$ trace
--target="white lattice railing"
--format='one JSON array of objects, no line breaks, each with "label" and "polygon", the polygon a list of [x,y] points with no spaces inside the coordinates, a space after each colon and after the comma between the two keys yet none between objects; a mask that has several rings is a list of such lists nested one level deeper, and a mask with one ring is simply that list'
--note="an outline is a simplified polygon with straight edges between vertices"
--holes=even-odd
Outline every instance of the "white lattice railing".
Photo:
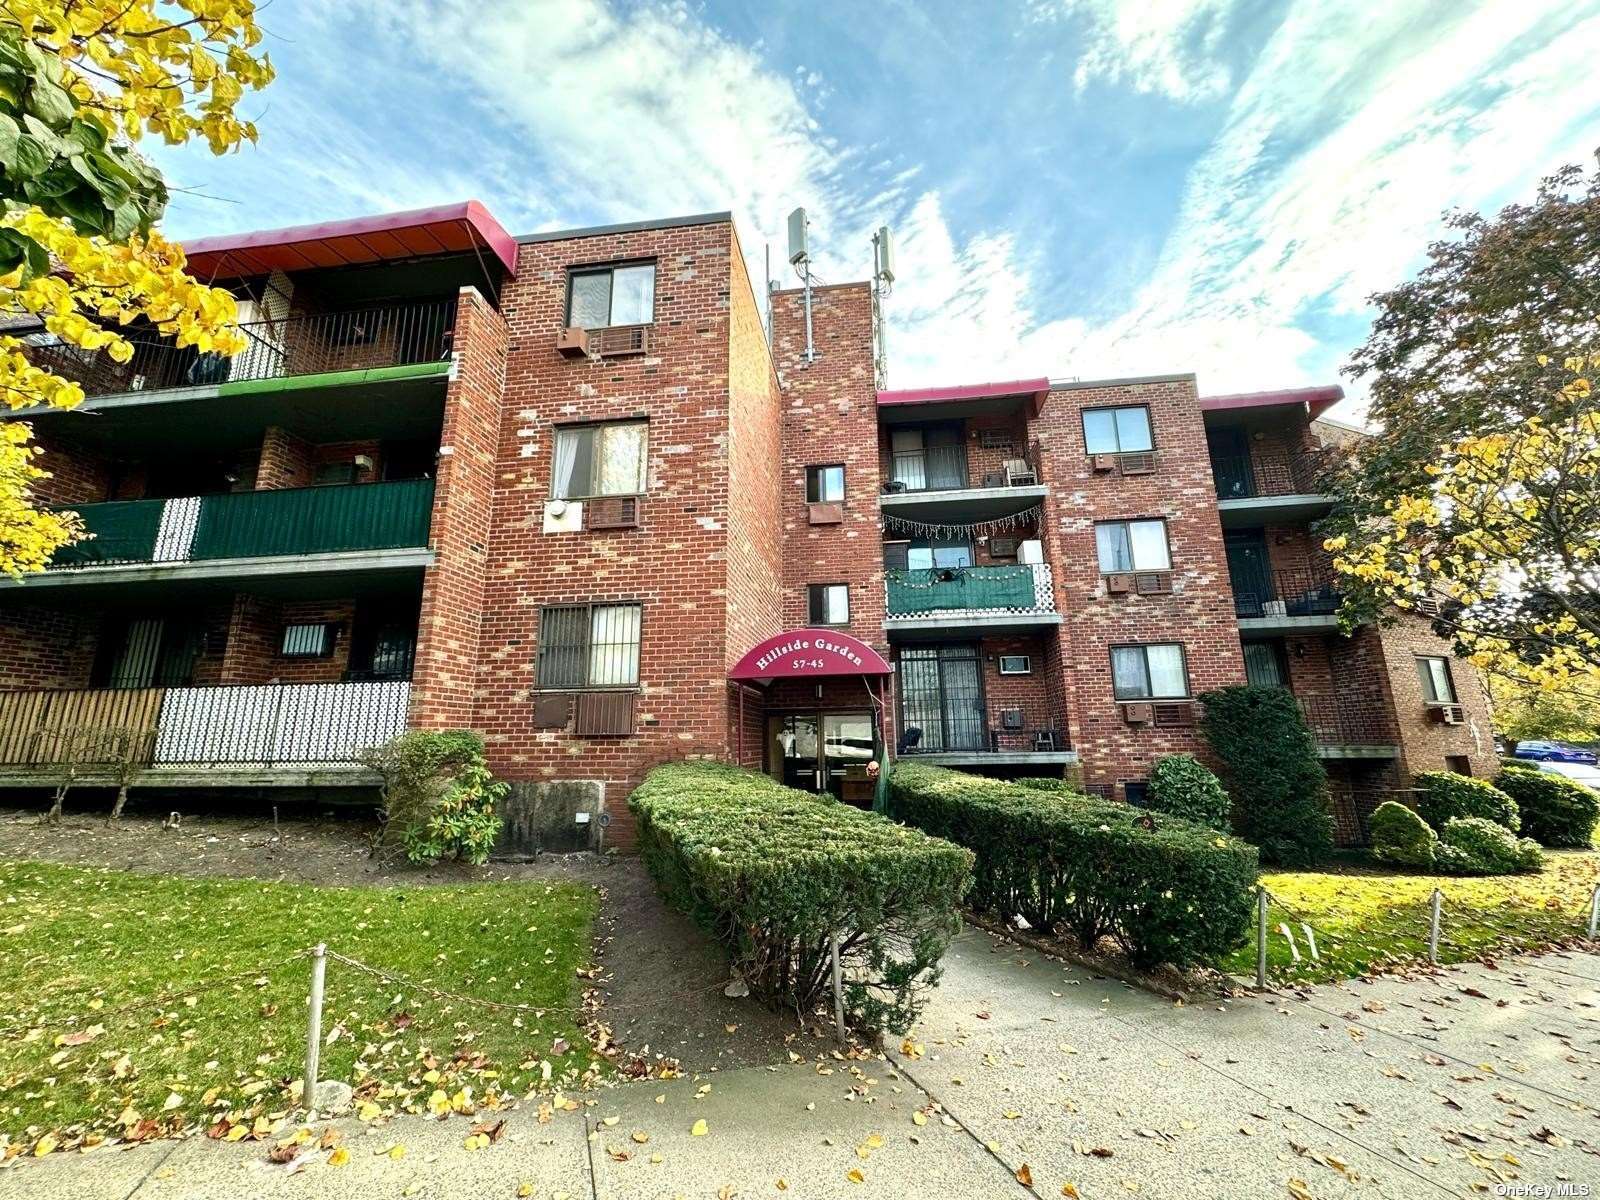
[{"label": "white lattice railing", "polygon": [[259,765],[356,762],[362,751],[382,744],[405,730],[411,686],[406,680],[315,684],[285,684],[167,688],[157,722],[153,760],[155,764],[226,764]]},{"label": "white lattice railing", "polygon": [[942,569],[891,570],[886,576],[886,610],[889,617],[925,617],[1046,614],[1056,612],[1051,571],[1048,564],[1039,563]]}]

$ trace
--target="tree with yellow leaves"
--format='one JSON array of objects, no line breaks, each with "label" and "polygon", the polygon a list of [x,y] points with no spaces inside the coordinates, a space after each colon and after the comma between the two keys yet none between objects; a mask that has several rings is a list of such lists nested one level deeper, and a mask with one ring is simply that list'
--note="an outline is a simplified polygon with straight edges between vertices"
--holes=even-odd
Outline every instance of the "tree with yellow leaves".
[{"label": "tree with yellow leaves", "polygon": [[1442,448],[1424,470],[1430,486],[1388,500],[1381,513],[1326,541],[1337,568],[1367,594],[1397,608],[1429,613],[1478,667],[1538,689],[1600,701],[1600,404],[1591,380],[1600,367],[1600,354],[1568,355],[1559,367],[1537,355],[1533,374],[1557,370],[1556,386],[1517,424],[1462,438]]},{"label": "tree with yellow leaves", "polygon": [[[29,327],[28,342],[59,344],[84,357],[102,353],[125,363],[134,351],[125,329],[144,325],[202,352],[234,353],[243,347],[232,296],[187,277],[182,251],[154,230],[169,197],[159,174],[132,146],[146,132],[174,145],[200,136],[219,155],[256,138],[254,126],[235,111],[246,91],[263,87],[273,78],[251,0],[5,0],[0,9],[0,308],[8,330]],[[0,423],[0,570],[16,576],[45,567],[54,551],[81,532],[73,515],[38,510],[33,491],[44,477],[26,423]],[[84,399],[80,384],[30,361],[23,335],[0,333],[0,397],[13,412],[40,405],[72,407]]]}]

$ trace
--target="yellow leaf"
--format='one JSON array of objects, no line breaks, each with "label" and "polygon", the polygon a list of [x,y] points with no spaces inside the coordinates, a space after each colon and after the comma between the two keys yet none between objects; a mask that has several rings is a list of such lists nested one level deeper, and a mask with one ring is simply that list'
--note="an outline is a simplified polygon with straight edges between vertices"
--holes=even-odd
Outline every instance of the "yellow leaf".
[{"label": "yellow leaf", "polygon": [[1287,1189],[1294,1200],[1312,1200],[1312,1196],[1305,1181],[1297,1178],[1292,1178],[1287,1181]]},{"label": "yellow leaf", "polygon": [[531,1183],[525,1181],[518,1184],[516,1195],[523,1200],[532,1196],[534,1188]]},{"label": "yellow leaf", "polygon": [[690,1131],[692,1136],[705,1136],[708,1132],[708,1126],[706,1121],[702,1118],[695,1121]]},{"label": "yellow leaf", "polygon": [[387,1157],[393,1161],[400,1161],[405,1155],[406,1151],[404,1146],[400,1144],[395,1144],[383,1152]]},{"label": "yellow leaf", "polygon": [[363,1121],[370,1121],[381,1115],[381,1108],[376,1104],[369,1101],[364,1101],[357,1107],[357,1117]]},{"label": "yellow leaf", "polygon": [[334,1149],[329,1155],[326,1163],[331,1167],[342,1167],[348,1164],[349,1160],[349,1153],[347,1149],[341,1146]]},{"label": "yellow leaf", "polygon": [[1061,1189],[1061,1195],[1069,1200],[1081,1200],[1080,1194],[1076,1188],[1071,1182],[1066,1182]]},{"label": "yellow leaf", "polygon": [[53,1152],[58,1146],[58,1140],[47,1133],[35,1143],[33,1153],[35,1157],[43,1157]]},{"label": "yellow leaf", "polygon": [[857,1184],[863,1184],[865,1180],[863,1172],[858,1168],[853,1168],[846,1173],[847,1179],[851,1182]]},{"label": "yellow leaf", "polygon": [[925,1113],[919,1110],[913,1112],[912,1117],[912,1122],[918,1126],[925,1126],[927,1122],[927,1117]]}]

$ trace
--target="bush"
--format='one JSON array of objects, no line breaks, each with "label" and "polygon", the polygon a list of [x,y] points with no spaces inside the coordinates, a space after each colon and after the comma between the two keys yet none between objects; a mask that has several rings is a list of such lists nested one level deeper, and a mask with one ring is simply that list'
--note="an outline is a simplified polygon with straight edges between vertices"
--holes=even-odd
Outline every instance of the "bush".
[{"label": "bush", "polygon": [[1520,766],[1507,766],[1495,780],[1496,786],[1514,800],[1521,819],[1521,832],[1546,847],[1587,849],[1592,846],[1595,827],[1600,818],[1600,800],[1591,789],[1562,776]]},{"label": "bush", "polygon": [[1421,791],[1416,805],[1420,814],[1435,831],[1442,834],[1446,823],[1455,818],[1480,818],[1496,823],[1514,833],[1518,831],[1520,822],[1517,806],[1511,797],[1486,781],[1450,772],[1419,772],[1413,777],[1415,786]]},{"label": "bush", "polygon": [[890,815],[930,833],[968,847],[977,856],[969,905],[1005,920],[1020,915],[1036,928],[1049,930],[1062,923],[1090,950],[1104,935],[1114,938],[1140,967],[1164,962],[1186,966],[1224,954],[1243,943],[1252,908],[1258,862],[1254,848],[1191,822],[1115,802],[1077,795],[1053,795],[1008,782],[912,763],[899,763],[890,778]]},{"label": "bush", "polygon": [[1018,785],[1033,790],[1059,794],[1082,795],[1081,789],[1064,779],[1048,777],[1025,777],[1012,781]]},{"label": "bush", "polygon": [[1369,832],[1374,855],[1385,862],[1425,869],[1433,868],[1439,839],[1437,834],[1414,810],[1396,801],[1386,801],[1373,812],[1369,822]]},{"label": "bush", "polygon": [[1149,807],[1154,810],[1191,820],[1215,829],[1226,830],[1229,826],[1229,798],[1215,774],[1190,755],[1179,754],[1163,757],[1154,764],[1148,782]]},{"label": "bush", "polygon": [[920,1012],[926,989],[938,982],[940,960],[959,925],[959,902],[970,878],[972,855],[961,848],[895,824],[881,816],[782,786],[765,775],[722,764],[698,762],[657,766],[628,800],[637,820],[641,856],[666,900],[724,944],[753,995],[770,1005],[810,1015],[831,993],[830,935],[840,937],[847,1020],[859,1029],[904,1033]]},{"label": "bush", "polygon": [[376,842],[379,848],[401,847],[407,859],[415,863],[433,863],[445,858],[462,859],[478,866],[486,862],[503,825],[495,809],[509,789],[507,784],[494,781],[484,758],[482,737],[467,730],[406,732],[363,755],[363,761],[382,775],[382,821]]},{"label": "bush", "polygon": [[1297,702],[1286,689],[1240,686],[1215,690],[1199,697],[1204,707],[1201,730],[1223,766],[1222,783],[1232,801],[1232,827],[1235,834],[1259,847],[1262,860],[1291,867],[1314,866],[1328,857],[1332,849],[1332,822],[1326,803],[1327,779]]},{"label": "bush", "polygon": [[1436,868],[1464,874],[1499,875],[1540,870],[1543,864],[1543,856],[1538,844],[1530,838],[1519,838],[1499,823],[1481,817],[1461,817],[1448,820],[1440,834],[1442,856],[1436,853]]}]

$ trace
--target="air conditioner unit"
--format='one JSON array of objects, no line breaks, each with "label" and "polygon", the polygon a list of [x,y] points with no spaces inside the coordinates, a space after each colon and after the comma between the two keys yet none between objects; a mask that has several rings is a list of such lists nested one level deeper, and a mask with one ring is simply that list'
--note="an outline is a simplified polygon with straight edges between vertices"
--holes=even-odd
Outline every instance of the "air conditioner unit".
[{"label": "air conditioner unit", "polygon": [[1125,722],[1130,725],[1148,725],[1154,721],[1153,704],[1146,702],[1137,703],[1127,703],[1123,705],[1123,714]]},{"label": "air conditioner unit", "polygon": [[812,525],[820,525],[839,524],[844,521],[843,505],[838,502],[809,502],[808,507],[808,522]]},{"label": "air conditioner unit", "polygon": [[1121,474],[1125,476],[1148,474],[1155,472],[1155,459],[1153,452],[1138,452],[1121,454],[1119,463]]},{"label": "air conditioner unit", "polygon": [[1094,454],[1092,458],[1092,469],[1097,472],[1110,472],[1116,469],[1117,463],[1117,456],[1113,454]]},{"label": "air conditioner unit", "polygon": [[992,535],[989,540],[989,553],[992,558],[1013,558],[1017,555],[1019,540],[1016,536]]},{"label": "air conditioner unit", "polygon": [[1002,728],[1008,731],[1020,731],[1024,726],[1024,717],[1023,710],[1014,708],[1001,710]]},{"label": "air conditioner unit", "polygon": [[1172,593],[1172,581],[1171,572],[1142,572],[1135,575],[1135,589],[1139,595],[1163,595]]},{"label": "air conditioner unit", "polygon": [[1153,724],[1158,727],[1167,728],[1187,727],[1193,725],[1193,706],[1186,702],[1153,704]]},{"label": "air conditioner unit", "polygon": [[1130,573],[1113,573],[1105,576],[1105,584],[1107,593],[1111,595],[1127,594],[1132,590],[1133,578]]},{"label": "air conditioner unit", "polygon": [[1017,544],[1017,560],[1020,565],[1036,565],[1044,563],[1044,559],[1041,539],[1024,539]]},{"label": "air conditioner unit", "polygon": [[579,327],[566,327],[558,333],[556,341],[557,352],[564,358],[573,359],[586,357],[589,352],[589,330]]},{"label": "air conditioner unit", "polygon": [[1463,723],[1465,718],[1463,708],[1457,704],[1436,704],[1429,706],[1429,716],[1434,722],[1447,725],[1458,725]]},{"label": "air conditioner unit", "polygon": [[632,496],[620,497],[599,497],[588,500],[584,506],[585,527],[590,530],[636,528],[639,523],[639,498]]}]

